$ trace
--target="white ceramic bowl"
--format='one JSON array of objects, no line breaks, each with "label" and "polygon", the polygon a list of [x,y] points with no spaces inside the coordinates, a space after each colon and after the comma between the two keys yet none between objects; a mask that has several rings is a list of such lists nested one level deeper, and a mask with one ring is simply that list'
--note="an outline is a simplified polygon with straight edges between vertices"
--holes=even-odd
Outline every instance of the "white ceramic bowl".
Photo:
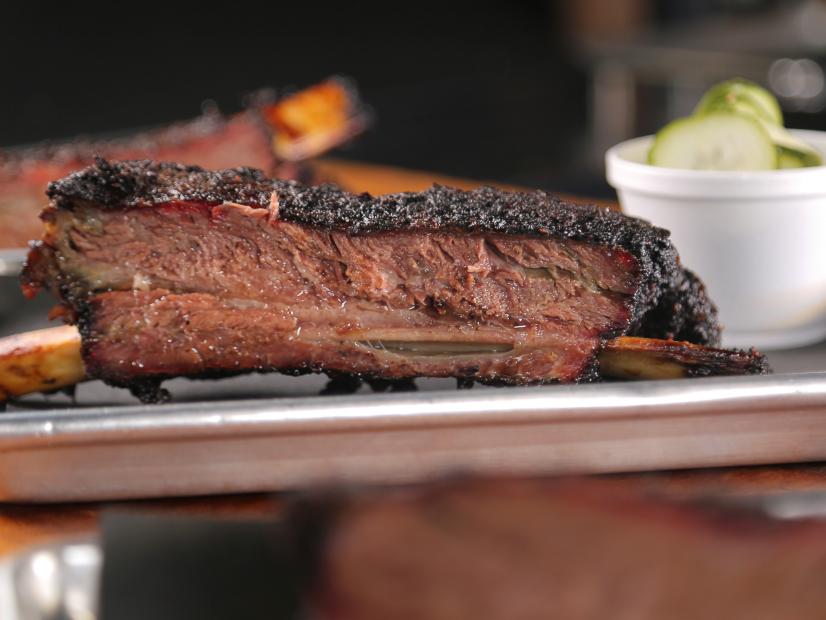
[{"label": "white ceramic bowl", "polygon": [[[624,212],[647,220],[670,231],[683,263],[704,281],[720,313],[724,345],[770,349],[800,346],[826,339],[826,166],[786,170],[739,172],[678,170],[647,165],[646,157],[653,138],[647,136],[623,142],[606,153],[607,180],[616,189]],[[826,132],[795,130],[795,134],[826,154]]]}]

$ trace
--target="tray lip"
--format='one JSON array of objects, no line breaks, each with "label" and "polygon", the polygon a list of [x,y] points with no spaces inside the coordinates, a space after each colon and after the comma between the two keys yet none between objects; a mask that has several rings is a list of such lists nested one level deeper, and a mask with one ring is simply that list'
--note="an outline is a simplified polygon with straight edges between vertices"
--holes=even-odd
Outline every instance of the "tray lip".
[{"label": "tray lip", "polygon": [[242,400],[201,401],[155,405],[131,405],[0,413],[0,450],[42,448],[98,442],[126,442],[231,436],[305,434],[321,432],[349,432],[376,429],[431,428],[489,425],[517,425],[554,422],[586,424],[618,419],[647,420],[701,415],[706,416],[711,412],[744,413],[767,412],[776,414],[797,409],[826,408],[826,371],[745,377],[724,377],[618,383],[510,388],[472,392],[462,391],[439,391],[389,394],[358,394],[331,398],[327,396],[305,396]]},{"label": "tray lip", "polygon": [[491,475],[537,475],[588,474],[800,462],[826,459],[826,372],[783,375],[490,390],[357,395],[333,398],[306,397],[205,403],[226,411],[204,411],[204,402],[73,411],[20,412],[0,416],[0,503],[52,503],[273,491],[332,484],[398,484],[432,479],[454,472]]}]

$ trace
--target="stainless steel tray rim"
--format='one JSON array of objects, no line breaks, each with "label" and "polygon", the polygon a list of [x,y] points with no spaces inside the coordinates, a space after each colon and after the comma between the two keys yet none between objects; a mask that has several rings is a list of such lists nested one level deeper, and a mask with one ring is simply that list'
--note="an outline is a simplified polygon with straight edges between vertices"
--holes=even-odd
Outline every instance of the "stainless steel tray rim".
[{"label": "stainless steel tray rim", "polygon": [[822,408],[826,414],[826,372],[753,377],[727,378],[701,378],[686,380],[588,385],[513,388],[498,390],[352,395],[337,397],[297,397],[99,408],[94,411],[75,410],[18,412],[0,415],[0,447],[80,443],[91,440],[126,438],[130,441],[233,434],[281,434],[397,427],[425,424],[429,426],[464,426],[503,423],[514,424],[556,420],[585,423],[608,418],[682,416],[711,411],[752,411],[758,402],[761,410],[782,413],[790,397],[795,399],[796,407]]}]

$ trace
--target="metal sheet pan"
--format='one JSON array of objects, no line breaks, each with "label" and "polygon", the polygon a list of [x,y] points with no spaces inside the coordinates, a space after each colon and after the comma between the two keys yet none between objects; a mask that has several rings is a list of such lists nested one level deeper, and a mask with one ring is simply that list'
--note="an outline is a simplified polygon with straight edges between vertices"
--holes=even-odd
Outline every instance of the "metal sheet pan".
[{"label": "metal sheet pan", "polygon": [[[218,381],[170,381],[173,404],[139,407],[128,393],[94,382],[79,386],[76,397],[36,395],[13,405],[0,418],[0,501],[43,502],[206,494],[281,489],[325,482],[399,482],[459,471],[533,474],[634,471],[673,468],[826,460],[826,371],[826,358],[826,343],[802,349],[770,352],[769,360],[779,374],[772,377],[679,380],[674,382],[494,389],[484,388],[457,392],[449,380],[419,380],[419,392],[319,397],[325,378],[253,375]],[[11,275],[0,278],[0,332],[11,333],[47,326],[48,297],[24,303],[15,276],[22,254],[2,255]]]},{"label": "metal sheet pan", "polygon": [[404,482],[452,472],[541,474],[606,472],[826,460],[826,372],[770,376],[459,391],[436,390],[410,393],[368,394],[180,402],[157,406],[117,405],[9,412],[0,417],[0,500],[44,502],[224,493],[284,489],[319,483]]}]

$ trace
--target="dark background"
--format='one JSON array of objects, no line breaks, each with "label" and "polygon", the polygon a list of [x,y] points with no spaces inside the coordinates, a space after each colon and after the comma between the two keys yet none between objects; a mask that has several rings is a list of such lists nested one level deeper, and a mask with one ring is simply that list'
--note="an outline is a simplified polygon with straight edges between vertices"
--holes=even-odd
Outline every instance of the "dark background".
[{"label": "dark background", "polygon": [[[236,4],[213,9],[113,3],[101,9],[64,2],[53,7],[15,2],[3,7],[0,34],[4,78],[0,103],[0,146],[149,126],[195,116],[204,100],[213,99],[225,111],[237,110],[244,94],[264,86],[302,87],[334,73],[353,76],[378,119],[371,131],[339,156],[597,195],[610,193],[602,180],[600,144],[591,117],[594,56],[587,44],[607,40],[633,43],[670,28],[699,25],[722,16],[737,24],[775,9],[782,3],[757,0],[559,0],[501,0],[484,2],[335,3],[273,2],[260,6]],[[639,130],[655,130],[663,109],[662,83],[648,77],[635,86],[636,118],[644,118]],[[803,119],[797,125],[811,125],[817,122]]]}]

